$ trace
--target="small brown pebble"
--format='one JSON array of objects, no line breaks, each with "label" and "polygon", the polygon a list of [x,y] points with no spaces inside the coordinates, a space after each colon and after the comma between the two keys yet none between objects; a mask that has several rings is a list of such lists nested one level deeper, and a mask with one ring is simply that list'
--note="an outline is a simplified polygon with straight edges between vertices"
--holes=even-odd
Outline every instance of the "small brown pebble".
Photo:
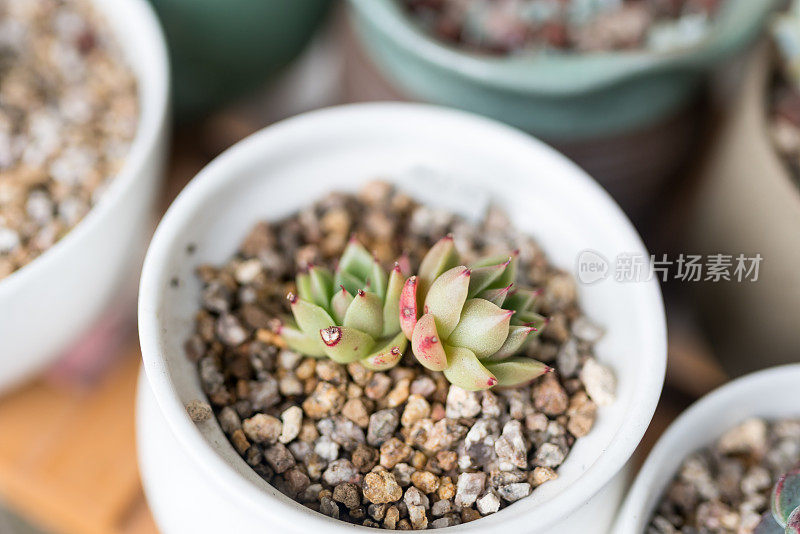
[{"label": "small brown pebble", "polygon": [[472,508],[463,508],[461,511],[461,520],[465,523],[473,521],[481,518],[481,514],[476,510]]},{"label": "small brown pebble", "polygon": [[320,419],[337,413],[341,408],[344,402],[344,396],[335,386],[325,381],[320,381],[316,386],[313,392],[303,403],[302,407],[306,415],[314,419]]},{"label": "small brown pebble", "polygon": [[295,371],[297,378],[304,381],[310,378],[315,375],[316,369],[316,360],[309,358],[305,358],[298,366]]},{"label": "small brown pebble", "polygon": [[384,529],[395,530],[400,517],[399,509],[395,506],[390,506],[387,510],[384,517],[383,524]]},{"label": "small brown pebble", "polygon": [[436,458],[441,468],[445,471],[449,471],[455,468],[458,457],[457,453],[454,451],[441,451],[436,454]]},{"label": "small brown pebble", "polygon": [[552,469],[545,467],[536,467],[533,471],[530,476],[530,482],[533,487],[537,487],[544,483],[557,478],[557,473]]},{"label": "small brown pebble", "polygon": [[186,406],[186,410],[193,422],[197,423],[205,421],[209,419],[214,415],[210,405],[205,402],[197,400],[192,400]]},{"label": "small brown pebble", "polygon": [[346,372],[344,367],[340,364],[328,359],[322,359],[317,362],[315,371],[317,376],[319,379],[336,385],[340,385],[346,383]]},{"label": "small brown pebble", "polygon": [[565,391],[558,381],[557,377],[552,372],[542,377],[538,383],[532,388],[532,399],[537,410],[549,416],[554,416],[562,414],[567,410],[568,404],[568,397]]},{"label": "small brown pebble", "polygon": [[361,494],[359,488],[355,484],[347,482],[349,483],[341,483],[334,488],[332,496],[334,501],[341,503],[349,509],[357,508],[361,503]]},{"label": "small brown pebble", "polygon": [[412,448],[395,437],[392,437],[381,445],[380,450],[380,465],[388,469],[392,469],[396,465],[409,459],[412,453]]},{"label": "small brown pebble", "polygon": [[302,423],[298,437],[299,440],[305,442],[310,443],[315,441],[319,437],[319,433],[317,429],[315,424],[309,421],[307,421]]},{"label": "small brown pebble", "polygon": [[411,465],[416,469],[421,469],[427,464],[428,460],[427,456],[423,452],[419,451],[415,451],[412,455],[411,461]]},{"label": "small brown pebble", "polygon": [[268,415],[259,413],[250,418],[243,421],[242,428],[249,439],[256,443],[262,444],[269,443],[271,444],[276,442],[282,431],[282,424],[280,420],[275,417]]},{"label": "small brown pebble", "polygon": [[439,487],[439,478],[435,475],[427,471],[416,471],[411,476],[411,481],[413,485],[424,493],[433,493],[437,491]]},{"label": "small brown pebble", "polygon": [[352,362],[347,365],[347,370],[349,374],[353,380],[357,385],[362,387],[366,386],[372,376],[373,373],[358,362]]},{"label": "small brown pebble", "polygon": [[370,419],[369,414],[363,400],[359,398],[350,398],[344,405],[341,412],[344,416],[362,428],[367,428]]},{"label": "small brown pebble", "polygon": [[397,382],[395,386],[389,393],[386,398],[386,405],[390,408],[398,407],[404,403],[409,398],[410,380],[405,378]]},{"label": "small brown pebble", "polygon": [[580,391],[570,401],[567,413],[568,417],[567,430],[574,436],[579,438],[588,434],[592,427],[596,418],[597,406],[594,402],[589,399],[587,393]]},{"label": "small brown pebble", "polygon": [[439,488],[437,492],[439,499],[444,500],[451,500],[455,497],[456,491],[456,487],[449,476],[445,476],[440,479],[440,484]]},{"label": "small brown pebble", "polygon": [[389,376],[383,373],[374,373],[367,383],[364,388],[364,392],[367,397],[373,400],[379,400],[385,397],[388,393],[392,382]]},{"label": "small brown pebble", "polygon": [[359,444],[353,452],[352,455],[352,462],[361,473],[366,473],[376,466],[379,460],[379,452],[373,448],[363,444]]},{"label": "small brown pebble", "polygon": [[[402,490],[396,481],[394,475],[387,471],[379,471],[366,474],[364,478],[364,495],[371,503],[380,504],[392,502],[399,500],[402,496]],[[388,520],[391,507],[386,516],[386,520]],[[396,516],[399,517],[399,510]]]},{"label": "small brown pebble", "polygon": [[236,429],[231,436],[231,440],[234,446],[240,455],[244,455],[250,446],[250,442],[248,441],[246,436],[242,429]]},{"label": "small brown pebble", "polygon": [[296,464],[294,458],[287,448],[283,444],[277,443],[276,444],[266,449],[264,453],[264,456],[269,465],[274,469],[276,473],[282,473]]},{"label": "small brown pebble", "polygon": [[430,414],[431,408],[429,403],[422,395],[412,394],[408,398],[402,414],[401,421],[402,426],[409,427],[421,419],[427,418]]}]

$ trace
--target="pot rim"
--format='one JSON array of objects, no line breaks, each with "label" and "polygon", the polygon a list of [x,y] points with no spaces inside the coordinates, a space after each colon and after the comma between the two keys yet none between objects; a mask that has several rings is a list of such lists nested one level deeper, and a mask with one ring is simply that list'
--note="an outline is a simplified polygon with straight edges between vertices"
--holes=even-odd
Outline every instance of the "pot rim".
[{"label": "pot rim", "polygon": [[[677,418],[659,438],[636,477],[618,513],[618,518],[613,531],[620,534],[637,534],[643,531],[643,525],[638,524],[640,520],[646,522],[653,510],[653,506],[645,507],[652,495],[661,496],[667,484],[671,481],[685,457],[681,457],[676,466],[662,482],[660,470],[661,465],[671,465],[677,443],[681,442],[687,434],[691,434],[697,422],[713,420],[730,411],[731,406],[740,405],[743,398],[757,398],[763,391],[775,389],[776,385],[786,382],[786,386],[795,387],[800,376],[800,363],[777,366],[748,374],[724,384],[696,401]],[[720,436],[708,436],[707,446]],[[769,416],[759,411],[760,416]],[[739,418],[740,422],[749,416]]]},{"label": "pot rim", "polygon": [[[321,124],[336,126],[369,118],[373,123],[392,124],[394,119],[413,117],[417,121],[447,121],[449,127],[464,127],[501,140],[518,150],[544,150],[552,157],[575,172],[562,178],[591,197],[591,201],[602,205],[633,249],[644,251],[644,245],[621,210],[601,187],[567,159],[526,134],[491,120],[464,112],[425,104],[395,103],[368,103],[347,105],[315,111],[282,121],[246,138],[224,152],[200,172],[179,195],[167,212],[156,231],[146,258],[140,288],[139,313],[139,329],[145,372],[156,399],[172,431],[183,447],[212,479],[236,499],[263,516],[266,503],[280,511],[270,515],[271,520],[286,525],[296,525],[299,521],[310,528],[366,528],[339,521],[320,514],[311,514],[300,504],[280,494],[268,499],[230,465],[204,437],[188,416],[171,378],[161,341],[164,328],[159,322],[160,290],[168,285],[171,275],[167,267],[167,260],[193,216],[195,208],[232,178],[230,169],[241,168],[243,163],[256,158],[281,138],[297,140],[310,130],[322,129]],[[627,462],[647,428],[656,406],[663,381],[666,363],[666,330],[663,305],[658,284],[652,280],[641,284],[639,298],[653,315],[646,337],[651,365],[642,366],[625,425],[617,429],[608,447],[580,477],[581,484],[574,484],[548,503],[550,514],[541,518],[543,523],[554,522],[562,518],[600,491]],[[530,525],[524,514],[505,514],[501,512],[478,521],[449,528],[454,532],[474,532],[487,528],[525,528]]]},{"label": "pot rim", "polygon": [[[96,228],[112,219],[117,206],[124,202],[127,195],[136,185],[143,170],[149,163],[157,147],[161,132],[167,122],[170,90],[169,62],[166,41],[159,22],[151,5],[145,0],[90,0],[92,4],[117,40],[116,44],[121,50],[136,79],[140,109],[137,129],[124,163],[118,174],[109,180],[107,188],[98,201],[81,220],[60,239],[38,256],[0,281],[0,302],[24,292],[25,288],[35,283],[40,276],[49,271],[82,242],[84,235],[94,232]],[[110,19],[108,12],[114,9],[125,9],[126,25],[136,28],[130,35],[122,33]],[[136,61],[129,60],[134,53],[144,58]]]},{"label": "pot rim", "polygon": [[395,0],[350,0],[351,4],[363,19],[374,25],[386,36],[408,52],[437,67],[479,84],[519,93],[537,93],[551,97],[573,96],[602,89],[641,76],[653,75],[677,69],[704,71],[746,45],[758,32],[763,21],[780,0],[764,0],[758,3],[747,0],[735,0],[725,4],[703,39],[689,47],[668,51],[638,50],[602,52],[590,54],[573,54],[567,53],[535,54],[517,57],[492,57],[464,51],[455,46],[440,41],[423,30],[405,13]]}]

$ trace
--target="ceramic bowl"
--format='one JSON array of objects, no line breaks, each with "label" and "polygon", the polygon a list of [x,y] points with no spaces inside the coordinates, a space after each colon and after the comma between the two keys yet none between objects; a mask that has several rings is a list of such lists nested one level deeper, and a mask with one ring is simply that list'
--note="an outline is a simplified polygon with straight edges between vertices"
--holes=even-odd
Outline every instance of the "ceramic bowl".
[{"label": "ceramic bowl", "polygon": [[229,100],[253,90],[264,84],[294,59],[306,46],[325,19],[333,2],[329,0],[275,1],[224,0],[150,0],[162,21],[170,47],[174,80],[174,106],[179,119],[196,118]]},{"label": "ceramic bowl", "polygon": [[765,44],[752,54],[747,63],[744,82],[730,109],[730,114],[715,138],[715,143],[704,166],[688,218],[687,237],[690,250],[704,254],[744,255],[748,257],[762,256],[757,282],[711,282],[695,286],[697,307],[708,329],[720,360],[730,374],[737,375],[769,366],[800,361],[800,330],[797,325],[800,311],[800,187],[777,153],[770,138],[767,116],[768,91],[773,71],[773,56],[769,46]]},{"label": "ceramic bowl", "polygon": [[364,47],[387,77],[414,98],[478,112],[554,141],[568,141],[614,135],[644,127],[668,116],[686,104],[711,69],[746,46],[757,35],[766,17],[777,1],[728,0],[705,39],[695,45],[678,51],[661,53],[641,51],[588,54],[547,54],[506,58],[479,56],[442,43],[419,28],[395,0],[350,0]]},{"label": "ceramic bowl", "polygon": [[139,125],[125,164],[96,205],[70,232],[39,257],[0,281],[0,391],[17,383],[44,367],[75,343],[106,311],[113,300],[119,299],[122,285],[136,278],[144,244],[152,229],[152,210],[162,175],[167,144],[166,139],[169,84],[168,63],[165,42],[155,15],[145,0],[94,0],[95,6],[107,20],[137,78],[141,109]]},{"label": "ceramic bowl", "polygon": [[760,417],[770,419],[797,417],[800,403],[800,390],[795,386],[800,378],[800,365],[786,365],[765,370],[738,379],[723,386],[698,401],[672,423],[653,448],[635,480],[620,511],[613,530],[614,534],[640,534],[647,531],[647,524],[661,497],[686,457],[693,452],[709,445],[723,433],[749,417]]},{"label": "ceramic bowl", "polygon": [[[491,200],[506,210],[516,226],[536,238],[554,264],[572,270],[580,252],[588,248],[609,259],[622,252],[647,254],[633,227],[607,194],[581,170],[545,145],[516,130],[470,114],[425,105],[380,103],[345,106],[305,114],[272,126],[240,142],[206,167],[177,198],[160,224],[147,255],[140,288],[139,324],[146,379],[139,392],[138,433],[141,471],[148,499],[160,528],[164,533],[233,531],[260,533],[266,526],[280,532],[351,532],[356,527],[313,512],[278,492],[259,477],[234,450],[215,420],[195,426],[183,406],[192,400],[204,398],[194,364],[186,359],[182,345],[191,332],[202,289],[193,272],[200,263],[221,264],[232,255],[251,226],[259,220],[283,218],[334,190],[354,191],[375,177],[389,180],[420,201],[476,218]],[[618,380],[618,398],[613,405],[600,409],[596,425],[588,436],[578,440],[559,472],[559,478],[537,489],[532,496],[479,521],[450,528],[451,532],[582,532],[586,525],[610,525],[624,479],[620,473],[647,428],[660,394],[665,369],[666,337],[661,296],[656,282],[625,284],[610,279],[577,288],[585,313],[608,330],[596,349],[598,358],[613,368]]]}]

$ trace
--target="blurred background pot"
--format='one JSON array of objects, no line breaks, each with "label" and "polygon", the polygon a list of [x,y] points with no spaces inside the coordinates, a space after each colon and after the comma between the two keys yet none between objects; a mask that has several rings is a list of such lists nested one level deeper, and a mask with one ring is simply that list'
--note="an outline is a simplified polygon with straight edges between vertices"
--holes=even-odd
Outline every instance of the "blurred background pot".
[{"label": "blurred background pot", "polygon": [[151,0],[159,15],[167,37],[171,54],[174,84],[174,106],[179,119],[194,118],[229,100],[253,90],[270,79],[300,54],[324,19],[333,2],[326,0]]},{"label": "blurred background pot", "polygon": [[106,19],[137,79],[140,113],[136,134],[122,169],[109,183],[106,191],[89,213],[66,235],[36,259],[0,281],[0,391],[17,383],[43,368],[61,355],[118,306],[125,304],[125,289],[130,288],[138,274],[145,242],[152,230],[153,210],[165,163],[169,82],[168,59],[163,35],[154,13],[145,0],[96,0],[92,3]]},{"label": "blurred background pot", "polygon": [[690,251],[694,253],[763,256],[757,282],[710,282],[697,286],[695,300],[722,363],[730,373],[735,375],[767,366],[800,361],[800,189],[774,148],[768,132],[767,115],[768,92],[773,72],[773,53],[765,43],[749,59],[742,87],[705,166],[691,213],[687,233]]},{"label": "blurred background pot", "polygon": [[557,53],[509,57],[480,56],[438,41],[417,26],[396,0],[352,0],[356,30],[366,54],[402,97],[452,106],[483,114],[521,128],[547,141],[581,165],[607,188],[631,215],[638,216],[648,208],[647,203],[661,193],[666,180],[676,174],[699,142],[704,116],[697,102],[703,84],[712,70],[744,49],[759,32],[766,16],[779,0],[727,0],[705,39],[695,46],[672,52],[631,51],[590,54]]},{"label": "blurred background pot", "polygon": [[683,462],[690,454],[709,445],[725,432],[750,417],[757,417],[769,420],[785,418],[797,418],[800,411],[800,390],[796,387],[800,378],[800,365],[788,365],[769,369],[735,380],[702,398],[679,417],[658,440],[638,474],[620,510],[613,530],[613,534],[640,534],[647,531],[647,525],[659,501]]}]

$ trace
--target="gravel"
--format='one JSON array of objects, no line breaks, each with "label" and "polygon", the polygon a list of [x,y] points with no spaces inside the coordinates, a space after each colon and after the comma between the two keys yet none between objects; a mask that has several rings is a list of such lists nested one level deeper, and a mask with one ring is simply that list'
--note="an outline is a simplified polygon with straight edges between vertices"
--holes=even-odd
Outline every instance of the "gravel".
[{"label": "gravel", "polygon": [[[413,18],[427,31],[443,41],[454,44],[469,51],[491,54],[514,54],[542,50],[572,51],[585,53],[602,51],[639,49],[668,50],[691,46],[704,36],[723,0],[600,0],[588,2],[580,0],[417,0],[399,0]],[[436,227],[437,221],[435,217],[418,216],[419,225]]]},{"label": "gravel", "polygon": [[772,486],[782,474],[800,466],[800,420],[767,421],[753,417],[728,430],[709,447],[696,452],[686,458],[662,497],[649,524],[646,534],[673,534],[679,532],[737,533],[746,534],[752,533],[764,513],[768,512]]},{"label": "gravel", "polygon": [[86,0],[2,0],[0,9],[0,280],[20,268],[47,250],[81,220],[102,195],[108,182],[122,167],[138,124],[138,100],[134,76],[126,65],[108,28]]},{"label": "gravel", "polygon": [[[599,330],[581,315],[572,277],[551,267],[532,240],[510,229],[506,217],[494,208],[479,226],[416,204],[384,183],[373,183],[356,196],[332,194],[300,214],[276,223],[262,223],[253,228],[236,254],[225,266],[201,266],[197,272],[204,289],[194,335],[186,342],[187,356],[197,363],[200,381],[222,429],[245,461],[275,488],[318,512],[353,523],[380,528],[419,529],[457,525],[491,514],[530,494],[534,488],[556,477],[575,440],[591,431],[599,402],[613,400],[613,374],[594,359],[592,347]],[[397,367],[385,372],[372,372],[355,363],[343,366],[329,360],[305,358],[286,349],[269,328],[272,319],[286,314],[285,293],[292,289],[293,273],[307,262],[332,265],[353,232],[387,264],[405,250],[413,266],[442,234],[453,230],[467,259],[511,249],[520,249],[520,274],[528,285],[543,289],[541,312],[552,319],[550,325],[527,349],[527,355],[548,360],[558,371],[514,390],[469,392],[449,384],[442,374],[423,369],[407,354]],[[410,231],[419,220],[434,220],[438,231]],[[580,375],[594,379],[591,391]],[[568,349],[570,358],[556,358]],[[585,373],[587,364],[598,368]]]}]

